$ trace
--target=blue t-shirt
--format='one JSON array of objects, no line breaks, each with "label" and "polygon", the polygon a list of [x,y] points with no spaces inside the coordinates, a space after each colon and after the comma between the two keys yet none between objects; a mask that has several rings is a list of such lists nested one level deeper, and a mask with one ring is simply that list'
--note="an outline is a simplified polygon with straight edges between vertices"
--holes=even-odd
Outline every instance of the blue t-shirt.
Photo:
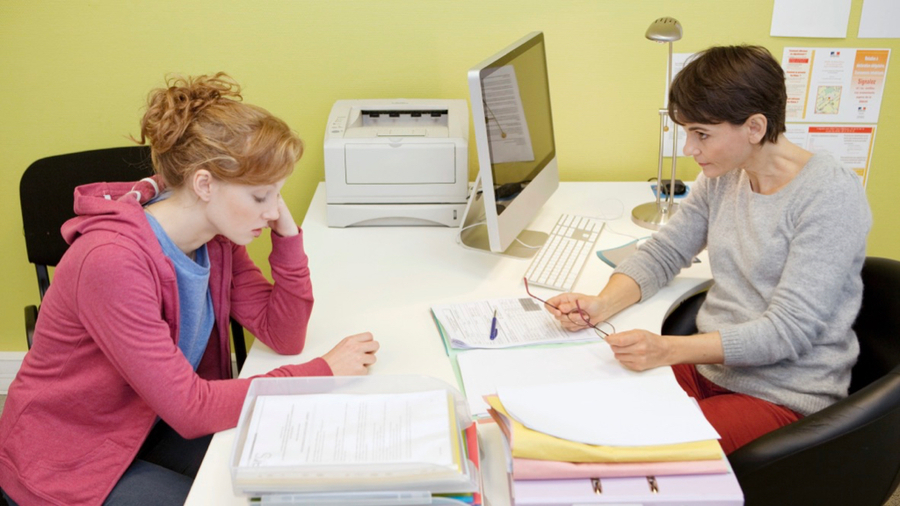
[{"label": "blue t-shirt", "polygon": [[176,246],[153,216],[145,213],[164,253],[172,260],[175,270],[178,290],[180,318],[178,346],[194,369],[196,370],[207,347],[214,321],[214,314],[209,282],[210,267],[206,244],[196,250],[194,261]]}]

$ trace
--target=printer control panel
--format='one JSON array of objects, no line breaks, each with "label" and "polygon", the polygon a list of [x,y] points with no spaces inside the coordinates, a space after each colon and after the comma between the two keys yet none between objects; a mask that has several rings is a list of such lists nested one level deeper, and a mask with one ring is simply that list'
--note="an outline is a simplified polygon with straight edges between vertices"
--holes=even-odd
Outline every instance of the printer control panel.
[{"label": "printer control panel", "polygon": [[343,135],[346,125],[347,115],[340,115],[332,118],[328,128],[329,128],[331,134],[338,135]]}]

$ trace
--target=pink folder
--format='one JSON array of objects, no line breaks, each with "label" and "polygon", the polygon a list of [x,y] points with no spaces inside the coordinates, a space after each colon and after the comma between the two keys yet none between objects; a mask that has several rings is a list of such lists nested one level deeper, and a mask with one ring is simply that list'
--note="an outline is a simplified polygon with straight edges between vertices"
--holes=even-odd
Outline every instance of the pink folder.
[{"label": "pink folder", "polygon": [[517,506],[569,506],[591,504],[602,504],[656,506],[742,506],[744,501],[742,492],[733,473],[720,474],[671,476],[656,477],[651,480],[645,477],[619,478],[552,480],[514,480],[511,489],[513,503]]},{"label": "pink folder", "polygon": [[693,461],[630,463],[576,463],[517,458],[513,458],[513,477],[518,480],[533,480],[589,478],[636,477],[695,474],[706,474],[725,473],[730,472],[726,459]]}]

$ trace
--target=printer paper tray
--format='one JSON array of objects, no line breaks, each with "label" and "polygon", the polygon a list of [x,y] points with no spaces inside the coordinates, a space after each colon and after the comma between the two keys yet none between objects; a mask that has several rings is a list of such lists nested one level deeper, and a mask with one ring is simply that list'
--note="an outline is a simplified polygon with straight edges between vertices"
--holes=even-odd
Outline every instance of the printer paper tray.
[{"label": "printer paper tray", "polygon": [[329,227],[376,226],[440,226],[457,227],[461,222],[465,209],[465,203],[458,204],[449,203],[445,204],[328,204],[326,207],[327,223]]}]

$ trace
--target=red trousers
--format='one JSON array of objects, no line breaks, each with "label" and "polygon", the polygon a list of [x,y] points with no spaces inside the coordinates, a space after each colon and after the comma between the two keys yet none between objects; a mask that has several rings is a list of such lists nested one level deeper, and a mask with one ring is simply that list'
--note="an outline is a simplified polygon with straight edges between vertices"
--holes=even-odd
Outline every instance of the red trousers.
[{"label": "red trousers", "polygon": [[679,385],[692,397],[696,399],[706,418],[721,436],[720,441],[726,456],[745,444],[771,431],[801,419],[803,416],[787,408],[749,395],[732,392],[713,383],[698,373],[694,365],[679,364],[672,367]]}]

